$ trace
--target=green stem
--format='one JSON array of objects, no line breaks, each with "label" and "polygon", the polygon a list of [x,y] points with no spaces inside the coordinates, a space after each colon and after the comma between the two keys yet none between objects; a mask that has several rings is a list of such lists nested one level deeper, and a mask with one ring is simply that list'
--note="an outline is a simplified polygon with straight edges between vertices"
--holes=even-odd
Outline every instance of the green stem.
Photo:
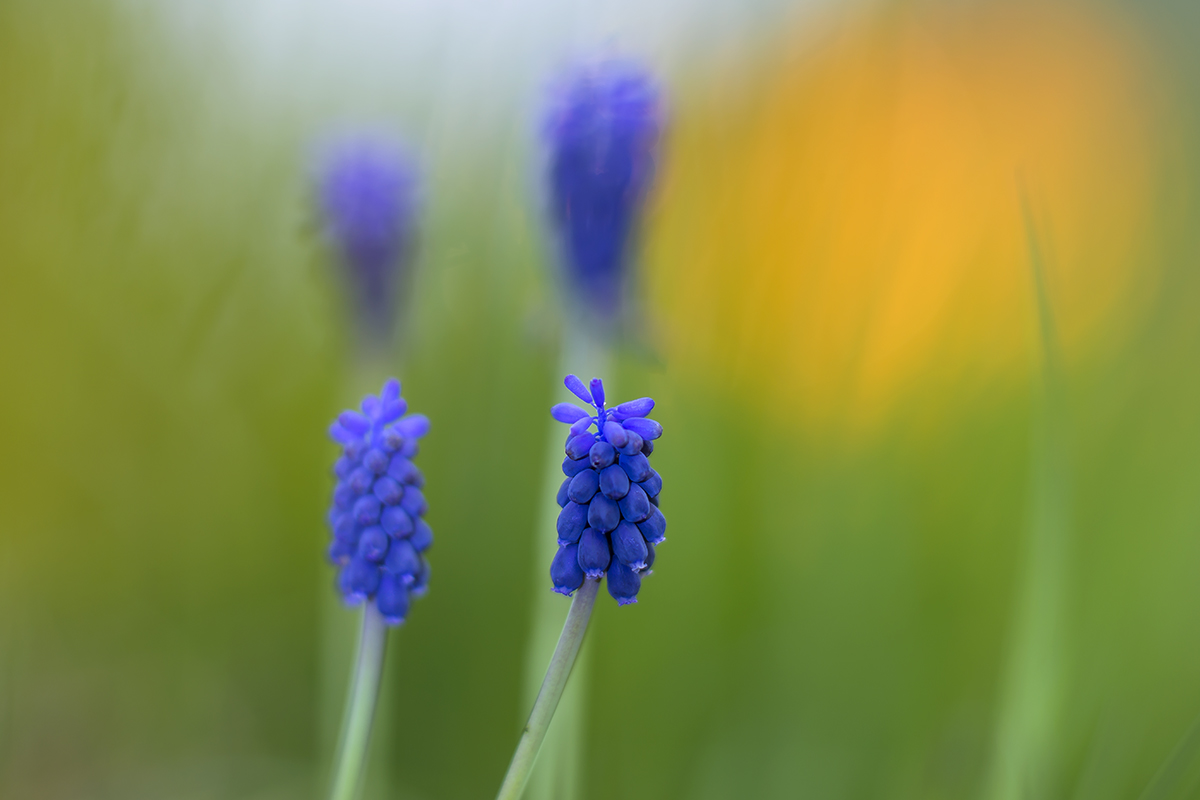
[{"label": "green stem", "polygon": [[367,748],[379,689],[386,644],[387,626],[374,603],[368,602],[364,606],[363,621],[351,691],[341,738],[337,763],[331,796],[331,800],[353,800],[357,797],[365,764]]},{"label": "green stem", "polygon": [[600,584],[599,579],[585,579],[584,584],[576,592],[560,637],[529,718],[513,756],[508,772],[497,796],[497,800],[518,800],[522,794],[543,741],[567,682],[586,631]]}]

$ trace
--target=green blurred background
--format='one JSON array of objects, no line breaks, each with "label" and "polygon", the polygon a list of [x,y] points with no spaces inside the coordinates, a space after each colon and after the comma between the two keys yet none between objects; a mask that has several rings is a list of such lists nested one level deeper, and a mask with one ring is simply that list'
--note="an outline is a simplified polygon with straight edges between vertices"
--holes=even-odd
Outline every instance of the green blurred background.
[{"label": "green blurred background", "polygon": [[[670,534],[636,607],[599,602],[590,638],[586,776],[587,798],[1137,798],[1200,712],[1200,64],[1200,7],[1189,0],[1095,3],[918,0],[857,5],[706,0],[571,7],[530,0],[483,8],[464,2],[0,2],[0,798],[319,798],[332,753],[327,687],[346,678],[322,631],[333,599],[323,526],[334,448],[323,431],[334,414],[383,378],[354,363],[349,320],[316,227],[310,184],[312,147],[324,137],[365,127],[405,139],[422,158],[427,183],[413,299],[389,367],[435,427],[421,455],[435,533],[433,589],[392,640],[387,717],[371,767],[396,798],[489,798],[499,784],[525,714],[520,681],[539,564],[532,559],[541,503],[548,407],[559,400],[558,306],[539,205],[533,113],[544,80],[566,57],[607,48],[647,58],[671,86],[671,121],[641,257],[641,312],[621,344],[614,380],[620,396],[654,395],[667,433],[656,453]],[[1038,242],[1061,353],[1056,402],[1046,403],[1030,234]],[[1189,750],[1161,797],[1194,797]]]}]

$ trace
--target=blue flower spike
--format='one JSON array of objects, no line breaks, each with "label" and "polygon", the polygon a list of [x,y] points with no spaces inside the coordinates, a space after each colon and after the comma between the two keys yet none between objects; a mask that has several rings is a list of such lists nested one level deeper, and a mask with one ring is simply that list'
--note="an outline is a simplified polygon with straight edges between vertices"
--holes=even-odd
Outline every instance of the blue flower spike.
[{"label": "blue flower spike", "polygon": [[588,410],[563,402],[550,409],[553,419],[571,426],[566,440],[563,472],[566,477],[557,495],[561,509],[557,524],[559,550],[550,568],[554,591],[570,596],[587,580],[607,577],[609,593],[621,606],[636,602],[641,582],[655,559],[655,546],[665,540],[666,521],[658,507],[662,481],[647,459],[653,442],[663,434],[662,426],[646,416],[654,409],[654,400],[643,398],[608,408],[602,380],[594,378],[587,386],[573,374],[564,379],[566,388],[592,408]]},{"label": "blue flower spike", "polygon": [[[646,195],[653,180],[663,119],[663,106],[659,84],[645,68],[632,61],[611,59],[577,65],[551,87],[543,118],[543,137],[547,152],[548,192],[552,221],[556,227],[568,285],[584,305],[604,316],[612,316],[619,308],[631,248]],[[592,402],[572,389],[585,402]]]},{"label": "blue flower spike", "polygon": [[405,621],[412,598],[425,593],[430,568],[424,554],[432,544],[432,532],[424,518],[427,508],[421,489],[425,478],[411,460],[418,452],[418,442],[429,431],[429,421],[424,415],[406,414],[407,405],[400,394],[400,382],[390,378],[379,395],[366,396],[359,411],[344,411],[330,429],[330,437],[344,449],[333,470],[338,478],[328,519],[333,538],[328,557],[340,568],[336,586],[348,605],[374,603],[387,625],[397,625]]},{"label": "blue flower spike", "polygon": [[417,170],[411,159],[400,149],[389,142],[365,137],[356,137],[337,142],[324,153],[319,165],[317,192],[326,238],[337,251],[353,298],[356,315],[366,329],[376,336],[389,335],[394,319],[405,265],[412,251],[417,207]]}]

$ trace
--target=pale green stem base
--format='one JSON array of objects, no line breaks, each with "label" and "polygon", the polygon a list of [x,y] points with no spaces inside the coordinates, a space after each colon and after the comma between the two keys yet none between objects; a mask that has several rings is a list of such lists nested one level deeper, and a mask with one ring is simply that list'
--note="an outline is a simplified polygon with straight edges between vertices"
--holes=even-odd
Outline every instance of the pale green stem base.
[{"label": "pale green stem base", "polygon": [[536,700],[513,757],[507,774],[497,796],[497,800],[517,800],[521,797],[554,714],[567,683],[585,634],[599,588],[600,579],[587,579],[576,592],[560,637]]},{"label": "pale green stem base", "polygon": [[366,603],[363,612],[363,622],[354,672],[339,749],[330,800],[355,800],[359,792],[382,673],[386,644],[387,626],[374,603]]}]

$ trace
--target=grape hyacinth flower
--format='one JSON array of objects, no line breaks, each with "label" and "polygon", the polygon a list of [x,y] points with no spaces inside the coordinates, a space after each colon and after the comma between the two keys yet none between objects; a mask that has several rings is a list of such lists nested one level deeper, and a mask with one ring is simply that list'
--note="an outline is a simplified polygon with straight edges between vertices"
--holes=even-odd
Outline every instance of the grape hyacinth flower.
[{"label": "grape hyacinth flower", "polygon": [[423,493],[424,477],[412,461],[430,426],[425,415],[407,414],[399,382],[390,378],[378,396],[368,395],[362,402],[361,411],[344,411],[330,429],[330,435],[344,450],[333,468],[338,479],[328,519],[333,535],[328,557],[340,567],[336,587],[348,604],[363,606],[363,622],[350,697],[331,797],[335,800],[350,800],[357,796],[381,678],[388,627],[400,624],[408,615],[411,600],[427,592],[430,570],[424,554],[432,544],[432,532],[424,518],[427,508]]},{"label": "grape hyacinth flower", "polygon": [[416,209],[417,172],[414,164],[401,150],[383,141],[360,137],[343,141],[328,148],[321,161],[318,178],[318,195],[326,237],[337,251],[343,267],[344,276],[364,330],[373,338],[386,338],[393,325],[405,263],[411,253]]},{"label": "grape hyacinth flower", "polygon": [[587,387],[576,375],[567,375],[565,386],[596,413],[565,403],[552,407],[553,419],[570,425],[563,470],[567,477],[559,491],[558,548],[550,569],[555,591],[574,596],[563,629],[524,730],[496,800],[517,800],[521,797],[580,650],[602,578],[607,577],[609,592],[620,606],[636,602],[643,575],[648,574],[655,557],[655,546],[664,540],[666,522],[657,506],[662,482],[647,460],[663,430],[660,424],[646,417],[654,407],[653,399],[643,398],[608,408],[602,381],[594,378]]},{"label": "grape hyacinth flower", "polygon": [[548,158],[547,175],[550,214],[557,231],[567,283],[579,302],[603,317],[612,317],[619,309],[631,243],[648,188],[653,178],[663,116],[660,87],[647,71],[631,61],[607,60],[575,67],[551,88],[543,119],[542,131]]},{"label": "grape hyacinth flower", "polygon": [[557,524],[559,550],[550,567],[555,591],[569,595],[582,585],[584,578],[608,578],[608,591],[620,606],[636,602],[643,575],[648,574],[655,557],[655,547],[665,540],[666,521],[658,507],[662,480],[649,462],[654,440],[663,434],[661,425],[645,416],[654,408],[654,400],[645,397],[607,409],[602,381],[594,378],[587,388],[577,376],[569,375],[564,382],[569,390],[596,411],[595,415],[571,403],[560,403],[551,410],[555,420],[572,425],[565,446],[566,456],[561,467],[566,476],[557,495],[561,510]]},{"label": "grape hyacinth flower", "polygon": [[420,439],[429,431],[429,420],[423,415],[405,413],[407,404],[400,395],[400,382],[390,378],[379,396],[370,395],[362,401],[361,412],[344,411],[330,429],[330,436],[344,448],[334,467],[337,481],[329,517],[333,538],[329,551],[330,560],[341,567],[336,586],[348,604],[374,603],[388,625],[399,625],[407,616],[410,598],[423,595],[427,588],[429,566],[424,554],[433,542],[432,531],[423,518],[428,508],[422,491],[424,476],[411,460],[418,452]]}]

